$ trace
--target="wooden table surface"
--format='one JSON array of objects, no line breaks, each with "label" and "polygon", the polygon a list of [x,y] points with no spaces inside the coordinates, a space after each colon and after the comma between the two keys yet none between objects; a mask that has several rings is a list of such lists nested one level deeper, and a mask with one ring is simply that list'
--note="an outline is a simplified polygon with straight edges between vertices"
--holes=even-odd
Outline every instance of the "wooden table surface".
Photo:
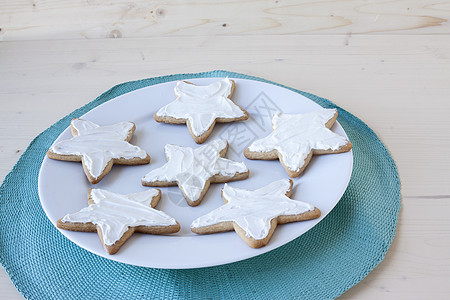
[{"label": "wooden table surface", "polygon": [[[339,299],[450,299],[450,156],[450,2],[441,0],[380,1],[374,0],[301,1],[287,0],[263,1],[127,1],[31,0],[27,1],[0,1],[0,180],[1,182],[34,137],[59,119],[121,82],[176,73],[208,71],[222,69],[261,77],[327,98],[359,117],[375,131],[391,152],[397,164],[402,184],[402,204],[396,236],[383,262],[362,281],[343,295]],[[0,299],[23,299],[11,282],[4,269],[0,268]]]}]

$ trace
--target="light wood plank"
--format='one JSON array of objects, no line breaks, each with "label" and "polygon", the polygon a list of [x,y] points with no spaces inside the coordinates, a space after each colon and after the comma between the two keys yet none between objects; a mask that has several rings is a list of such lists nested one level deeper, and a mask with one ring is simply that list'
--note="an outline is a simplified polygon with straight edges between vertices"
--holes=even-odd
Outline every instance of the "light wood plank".
[{"label": "light wood plank", "polygon": [[0,295],[2,299],[13,300],[23,300],[24,298],[17,290],[13,284],[12,283],[8,275],[3,267],[0,267]]},{"label": "light wood plank", "polygon": [[[402,182],[403,204],[396,238],[384,261],[359,284],[343,295],[341,299],[445,299],[450,293],[450,287],[446,282],[450,274],[450,225],[448,218],[450,211],[450,157],[448,153],[450,139],[448,115],[450,111],[450,37],[446,35],[331,35],[312,35],[305,38],[286,35],[274,36],[269,39],[265,35],[233,36],[161,37],[126,39],[8,42],[0,42],[0,181],[4,178],[29,143],[35,136],[65,115],[93,99],[112,86],[121,82],[174,73],[207,71],[214,69],[225,69],[262,77],[325,97],[353,113],[373,128],[390,150],[398,166]],[[5,275],[0,271],[0,298],[21,299]]]},{"label": "light wood plank", "polygon": [[362,33],[449,34],[450,4],[441,0],[401,0],[379,1],[353,0],[315,1],[310,0],[304,1],[291,0],[237,1],[233,0],[217,2],[210,0],[184,1],[148,1],[144,0],[126,1],[117,0],[99,1],[69,0],[65,1],[49,0],[40,0],[23,1],[0,1],[0,39],[6,41],[23,40],[56,39],[154,37],[158,36],[239,35],[358,34]]}]

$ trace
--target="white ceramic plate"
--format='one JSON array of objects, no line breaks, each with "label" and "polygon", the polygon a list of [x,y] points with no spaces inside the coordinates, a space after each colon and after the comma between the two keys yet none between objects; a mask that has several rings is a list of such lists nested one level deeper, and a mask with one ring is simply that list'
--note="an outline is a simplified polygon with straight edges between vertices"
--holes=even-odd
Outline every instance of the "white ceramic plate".
[{"label": "white ceramic plate", "polygon": [[[352,152],[340,154],[315,156],[303,174],[295,179],[292,198],[313,204],[321,210],[322,215],[319,219],[282,225],[278,226],[267,246],[259,249],[250,248],[233,232],[205,235],[196,235],[190,231],[190,225],[193,220],[223,204],[220,191],[224,184],[212,184],[200,205],[196,207],[189,207],[177,187],[162,188],[162,197],[157,207],[178,220],[181,226],[181,232],[166,236],[159,236],[136,233],[125,243],[116,255],[106,254],[96,233],[77,232],[60,230],[70,240],[89,251],[112,260],[134,265],[159,268],[195,268],[219,265],[238,261],[265,253],[281,246],[300,236],[321,221],[336,205],[346,189],[351,176],[353,161]],[[103,126],[123,121],[133,121],[137,128],[131,142],[146,150],[151,157],[151,164],[139,166],[114,166],[98,185],[91,185],[86,179],[81,163],[58,161],[44,158],[39,177],[39,191],[42,207],[53,224],[66,214],[76,212],[87,205],[87,192],[89,188],[100,188],[123,194],[138,192],[149,189],[141,185],[141,177],[153,169],[165,164],[164,146],[169,143],[198,148],[185,125],[160,124],[154,121],[153,114],[162,106],[174,100],[174,82],[167,82],[127,93],[99,106],[81,117]],[[303,113],[318,110],[320,106],[303,96],[281,87],[252,80],[234,79],[237,85],[232,100],[248,111],[251,116],[247,121],[216,125],[208,141],[217,138],[226,138],[230,145],[226,158],[245,162],[250,171],[249,179],[229,183],[233,187],[256,189],[276,180],[288,177],[278,160],[274,161],[247,160],[243,155],[243,150],[254,140],[265,136],[271,132],[271,117],[274,112]],[[205,85],[217,80],[213,78],[189,79],[197,85]],[[331,130],[345,136],[343,128],[337,122]],[[71,138],[69,127],[55,141]]]}]

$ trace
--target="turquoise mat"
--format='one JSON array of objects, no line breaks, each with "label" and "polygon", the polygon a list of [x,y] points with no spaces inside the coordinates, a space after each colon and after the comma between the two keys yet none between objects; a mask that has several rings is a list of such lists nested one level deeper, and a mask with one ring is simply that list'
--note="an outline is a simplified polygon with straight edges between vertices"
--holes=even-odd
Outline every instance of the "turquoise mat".
[{"label": "turquoise mat", "polygon": [[12,170],[6,177],[0,189],[0,261],[18,290],[28,299],[329,299],[336,298],[361,280],[382,261],[394,237],[400,208],[400,183],[395,163],[385,147],[373,131],[359,119],[325,99],[294,89],[289,89],[305,96],[326,108],[336,108],[340,111],[338,120],[345,130],[353,144],[354,167],[349,186],[339,203],[327,217],[310,231],[293,241],[273,251],[251,259],[216,267],[181,270],[156,269],[132,266],[112,261],[88,252],[68,240],[49,221],[41,207],[38,194],[38,173],[46,151],[59,134],[68,127],[72,118],[79,117],[100,104],[125,93],[151,85],[175,80],[204,77],[230,77],[256,80],[282,86],[263,79],[226,71],[214,71],[205,73],[172,75],[119,84],[103,94],[93,101],[57,122],[34,139]]}]

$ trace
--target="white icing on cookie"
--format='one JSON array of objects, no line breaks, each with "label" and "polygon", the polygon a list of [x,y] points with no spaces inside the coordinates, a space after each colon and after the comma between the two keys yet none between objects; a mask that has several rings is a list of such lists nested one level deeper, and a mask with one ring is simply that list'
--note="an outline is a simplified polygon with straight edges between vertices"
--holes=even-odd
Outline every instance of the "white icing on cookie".
[{"label": "white icing on cookie", "polygon": [[271,220],[283,215],[297,215],[314,210],[314,206],[307,203],[291,199],[286,196],[291,187],[290,179],[281,179],[259,189],[252,191],[230,187],[227,183],[222,190],[222,197],[228,202],[207,214],[198,218],[192,222],[191,228],[197,228],[214,225],[220,223],[233,221],[246,232],[246,236],[259,240],[264,239],[269,233],[271,226]]},{"label": "white icing on cookie", "polygon": [[147,153],[139,147],[132,145],[126,141],[134,126],[133,122],[123,122],[112,125],[104,126],[100,126],[89,121],[78,119],[73,119],[71,124],[74,137],[68,140],[61,141],[53,145],[50,149],[51,152],[62,155],[76,155],[82,157],[82,162],[92,177],[96,179],[102,174],[107,164],[113,159],[130,159],[137,158],[144,159],[147,157]]},{"label": "white icing on cookie", "polygon": [[150,172],[142,178],[143,184],[157,181],[170,182],[176,182],[183,193],[190,201],[195,201],[199,199],[207,181],[215,175],[225,176],[231,178],[237,174],[248,172],[248,170],[244,163],[237,162],[224,158],[220,157],[220,152],[226,148],[228,144],[226,140],[221,140],[217,139],[212,141],[207,144],[195,149],[189,147],[185,147],[169,144],[165,146],[165,152],[168,162],[161,167]]},{"label": "white icing on cookie", "polygon": [[176,100],[161,108],[156,114],[159,117],[172,117],[178,119],[186,119],[192,133],[198,137],[205,133],[211,126],[217,118],[240,118],[246,115],[240,107],[235,104],[228,98],[231,92],[232,82],[226,78],[206,86],[198,86],[181,81],[177,82],[175,89]]},{"label": "white icing on cookie", "polygon": [[68,214],[61,219],[61,222],[80,223],[93,223],[100,229],[103,239],[104,244],[110,246],[115,244],[130,227],[143,226],[168,226],[177,224],[176,220],[166,214],[151,207],[151,202],[154,197],[158,196],[159,191],[155,189],[150,189],[144,192],[125,195],[117,194],[106,190],[98,189],[92,189],[90,193],[90,197],[93,203],[77,212],[72,214]]},{"label": "white icing on cookie", "polygon": [[276,113],[272,119],[272,126],[273,132],[266,137],[255,141],[247,148],[252,152],[268,152],[277,150],[284,165],[293,171],[299,171],[304,164],[307,156],[313,149],[320,150],[337,150],[349,142],[346,138],[335,133],[329,129],[324,125],[337,113],[336,109],[322,109],[311,113],[301,114],[286,114]]}]

